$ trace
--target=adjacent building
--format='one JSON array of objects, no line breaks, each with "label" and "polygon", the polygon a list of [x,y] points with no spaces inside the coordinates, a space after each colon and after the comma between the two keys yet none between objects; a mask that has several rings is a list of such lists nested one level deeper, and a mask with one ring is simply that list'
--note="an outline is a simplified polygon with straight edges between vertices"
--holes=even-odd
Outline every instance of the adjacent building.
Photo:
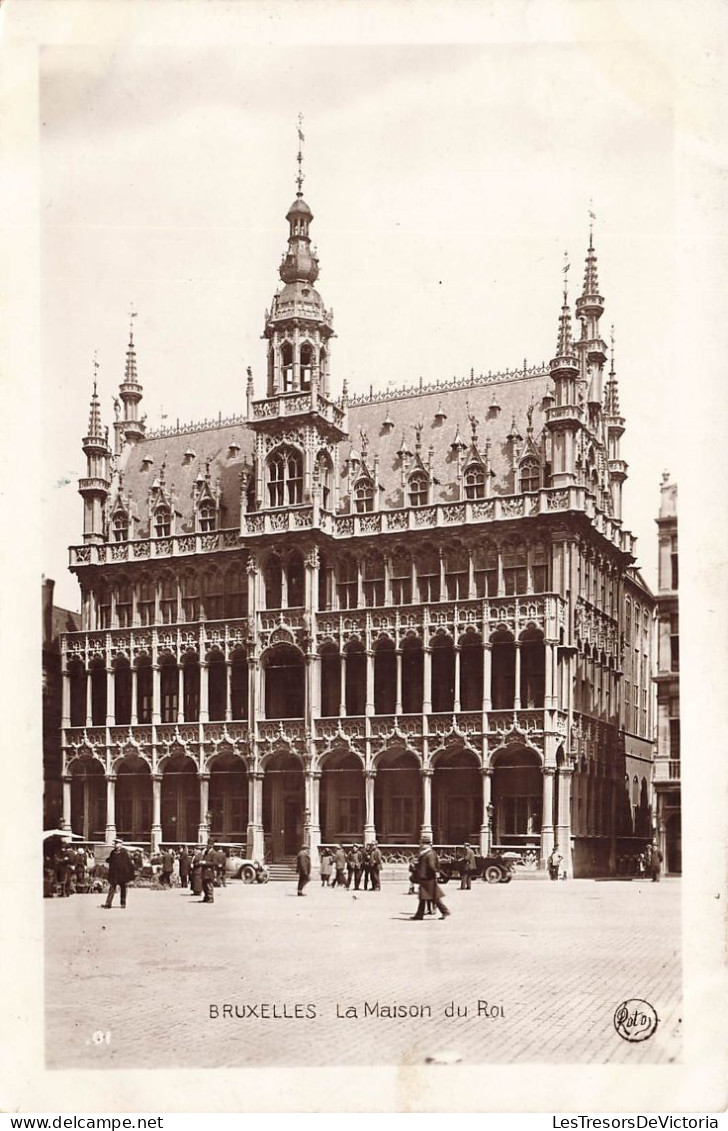
[{"label": "adjacent building", "polygon": [[262,321],[267,354],[262,388],[249,372],[242,414],[151,431],[139,411],[143,391],[132,333],[110,443],[95,386],[85,439],[84,538],[69,553],[82,593],[83,630],[62,636],[64,822],[86,837],[150,843],[217,840],[246,842],[252,855],[281,861],[302,844],[378,841],[388,859],[403,858],[426,832],[441,846],[470,842],[516,852],[531,866],[539,866],[557,842],[575,875],[612,871],[649,831],[652,597],[635,568],[635,541],[622,520],[622,489],[627,473],[614,353],[603,340],[596,250],[590,233],[581,291],[572,310],[565,288],[550,363],[352,396],[334,380],[332,315],[316,287],[320,266],[309,235],[313,216],[299,189],[288,213],[288,245],[279,270],[281,282]]},{"label": "adjacent building", "polygon": [[661,487],[661,502],[657,521],[659,554],[658,563],[657,623],[657,741],[654,768],[654,788],[656,800],[656,820],[658,841],[666,870],[672,873],[681,873],[681,793],[678,580],[677,487],[666,472]]},{"label": "adjacent building", "polygon": [[81,630],[81,614],[54,606],[54,584],[53,579],[43,578],[42,583],[42,715],[44,795],[43,804],[44,829],[58,827],[63,815],[62,782],[63,760],[61,724],[62,716],[61,634]]}]

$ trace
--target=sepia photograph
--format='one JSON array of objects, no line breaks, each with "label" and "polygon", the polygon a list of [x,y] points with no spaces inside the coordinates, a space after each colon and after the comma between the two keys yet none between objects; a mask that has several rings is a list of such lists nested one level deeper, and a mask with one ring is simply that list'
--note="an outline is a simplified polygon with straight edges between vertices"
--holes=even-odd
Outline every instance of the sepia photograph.
[{"label": "sepia photograph", "polygon": [[[126,31],[75,28],[40,44],[37,53],[39,559],[42,707],[34,780],[39,875],[31,877],[41,935],[43,1072],[92,1074],[100,1110],[141,1110],[114,1082],[118,1070],[390,1070],[428,1081],[419,1098],[395,1099],[393,1110],[521,1110],[518,1088],[488,1106],[472,1075],[533,1069],[562,1082],[538,1109],[567,1110],[571,1072],[679,1073],[696,1051],[685,1031],[695,919],[684,918],[683,851],[723,857],[683,819],[681,626],[701,583],[681,561],[684,510],[696,521],[684,423],[694,398],[681,365],[683,292],[678,84],[658,40],[646,44],[639,21],[601,35],[605,5],[561,4],[550,34],[378,38],[327,34],[324,4],[309,36],[300,6],[290,33],[229,35],[224,6],[184,8],[214,21],[198,42],[144,33],[151,5],[131,5]],[[297,1109],[338,1111],[317,1091]],[[271,1082],[254,1110],[278,1110]],[[721,1088],[704,1091],[706,1111],[720,1104]],[[634,1104],[625,1085],[610,1110]],[[454,1092],[436,1089],[456,1072]]]}]

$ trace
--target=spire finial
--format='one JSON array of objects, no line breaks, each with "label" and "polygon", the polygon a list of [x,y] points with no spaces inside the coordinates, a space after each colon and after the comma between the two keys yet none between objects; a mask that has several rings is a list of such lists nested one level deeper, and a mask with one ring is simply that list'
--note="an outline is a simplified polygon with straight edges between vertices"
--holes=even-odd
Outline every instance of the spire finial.
[{"label": "spire finial", "polygon": [[298,172],[296,179],[297,187],[297,197],[302,198],[302,187],[304,179],[304,175],[302,169],[303,158],[302,145],[305,139],[302,129],[303,119],[303,114],[299,112],[297,130],[299,143],[297,156]]},{"label": "spire finial", "polygon": [[568,298],[568,273],[570,269],[570,265],[568,251],[564,250],[564,264],[562,270],[564,277],[563,291],[564,305],[566,305]]},{"label": "spire finial", "polygon": [[614,376],[615,371],[614,368],[614,349],[615,341],[614,324],[612,323],[610,327],[610,376]]},{"label": "spire finial", "polygon": [[97,381],[98,371],[100,367],[98,360],[98,352],[99,351],[95,350],[93,360],[94,373],[93,388],[93,395],[95,399],[97,396]]},{"label": "spire finial", "polygon": [[133,334],[134,324],[133,320],[137,317],[137,313],[134,309],[134,305],[132,300],[130,303],[129,316],[130,323],[129,338],[129,345],[133,346],[134,342],[133,338]]},{"label": "spire finial", "polygon": [[596,214],[593,210],[593,199],[590,197],[588,214],[589,216],[589,250],[593,251],[593,229],[596,218]]}]

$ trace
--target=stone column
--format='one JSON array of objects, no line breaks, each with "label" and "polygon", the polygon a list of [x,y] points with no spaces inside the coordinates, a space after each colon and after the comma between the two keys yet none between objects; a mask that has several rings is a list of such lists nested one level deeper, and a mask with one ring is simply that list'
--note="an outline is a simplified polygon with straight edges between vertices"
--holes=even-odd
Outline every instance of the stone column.
[{"label": "stone column", "polygon": [[422,841],[426,836],[432,838],[433,834],[432,823],[432,779],[434,771],[430,767],[421,769],[422,782],[423,818],[420,837]]},{"label": "stone column", "polygon": [[70,727],[70,675],[66,669],[62,674],[62,728]]},{"label": "stone column", "polygon": [[156,662],[152,664],[152,722],[156,725],[161,724],[161,672],[160,665]]},{"label": "stone column", "polygon": [[184,668],[179,662],[176,666],[177,680],[177,724],[184,722]]},{"label": "stone column", "polygon": [[346,717],[346,657],[343,650],[340,655],[340,704],[339,711],[340,717]]},{"label": "stone column", "polygon": [[454,648],[454,700],[453,709],[454,713],[459,713],[461,709],[460,682],[460,672],[461,650],[457,644]]},{"label": "stone column", "polygon": [[395,714],[398,716],[402,714],[402,650],[398,647],[395,651],[396,677],[396,687]]},{"label": "stone column", "polygon": [[253,859],[263,862],[265,854],[264,833],[262,818],[263,806],[263,772],[258,771],[250,774],[249,778],[250,784],[250,807],[251,819],[249,823],[248,836],[249,851]]},{"label": "stone column", "polygon": [[109,665],[106,669],[106,712],[105,725],[109,727],[114,725],[115,721],[116,702],[115,701],[115,670]]},{"label": "stone column", "polygon": [[106,778],[107,790],[107,809],[105,833],[105,840],[106,844],[112,844],[116,838],[115,805],[115,795],[116,775],[110,774]]},{"label": "stone column", "polygon": [[426,646],[423,650],[423,713],[428,714],[432,712],[432,653],[430,647]]},{"label": "stone column", "polygon": [[571,768],[562,766],[559,770],[558,777],[558,822],[555,832],[555,837],[563,857],[564,867],[569,878],[573,877],[573,871],[571,837],[571,789],[573,772]]},{"label": "stone column", "polygon": [[366,715],[370,715],[374,714],[374,652],[367,648],[366,655],[366,698],[365,711]]},{"label": "stone column", "polygon": [[319,807],[320,797],[320,786],[321,772],[308,770],[305,775],[308,799],[307,809],[308,813],[308,819],[304,828],[304,839],[308,845],[311,857],[312,863],[318,859],[319,847],[321,842],[320,811]]},{"label": "stone column", "polygon": [[554,792],[554,781],[555,771],[553,767],[544,767],[543,772],[542,824],[541,837],[541,862],[543,866],[554,846],[553,806]]},{"label": "stone column", "polygon": [[87,665],[86,672],[86,721],[85,725],[90,728],[93,724],[92,719],[92,695],[93,681],[91,668]]},{"label": "stone column", "polygon": [[492,710],[492,644],[488,642],[483,645],[484,650],[483,663],[483,710],[487,712]]},{"label": "stone column", "polygon": [[554,645],[546,641],[545,646],[544,705],[546,709],[552,709],[556,706],[554,694],[554,688],[553,684],[555,664],[554,659]]},{"label": "stone column", "polygon": [[480,847],[481,855],[488,855],[491,850],[493,838],[492,834],[490,809],[492,792],[492,769],[488,767],[481,769],[482,789],[482,809],[480,835]]},{"label": "stone column", "polygon": [[133,663],[131,666],[131,701],[130,724],[134,726],[138,725],[138,669]]},{"label": "stone column", "polygon": [[62,809],[61,828],[66,831],[71,831],[71,787],[72,779],[70,775],[65,775],[62,779],[63,790]]},{"label": "stone column", "polygon": [[521,646],[519,641],[515,641],[515,659],[514,702],[513,706],[516,711],[521,709]]},{"label": "stone column", "polygon": [[225,660],[226,696],[225,700],[224,719],[226,722],[232,720],[232,673],[233,669],[232,662],[229,658]]},{"label": "stone column", "polygon": [[161,796],[162,774],[152,774],[153,798],[153,805],[151,835],[151,849],[153,853],[158,851],[162,837],[161,814]]},{"label": "stone column", "polygon": [[208,843],[210,827],[207,818],[209,807],[209,774],[203,773],[199,775],[200,819],[198,830],[198,843],[204,844]]},{"label": "stone column", "polygon": [[364,844],[373,843],[376,839],[376,832],[374,820],[374,799],[376,772],[374,769],[365,771],[365,809]]},{"label": "stone column", "polygon": [[200,696],[198,718],[201,723],[209,722],[209,666],[207,661],[200,661]]}]

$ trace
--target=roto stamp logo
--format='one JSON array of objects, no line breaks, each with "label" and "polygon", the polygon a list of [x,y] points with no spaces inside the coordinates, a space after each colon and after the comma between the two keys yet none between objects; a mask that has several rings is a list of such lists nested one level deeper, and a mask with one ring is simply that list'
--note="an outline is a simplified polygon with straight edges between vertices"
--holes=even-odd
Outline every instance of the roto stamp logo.
[{"label": "roto stamp logo", "polygon": [[616,1008],[614,1015],[614,1026],[618,1034],[625,1040],[632,1043],[644,1041],[651,1037],[657,1028],[658,1016],[653,1006],[643,999],[627,999]]}]

